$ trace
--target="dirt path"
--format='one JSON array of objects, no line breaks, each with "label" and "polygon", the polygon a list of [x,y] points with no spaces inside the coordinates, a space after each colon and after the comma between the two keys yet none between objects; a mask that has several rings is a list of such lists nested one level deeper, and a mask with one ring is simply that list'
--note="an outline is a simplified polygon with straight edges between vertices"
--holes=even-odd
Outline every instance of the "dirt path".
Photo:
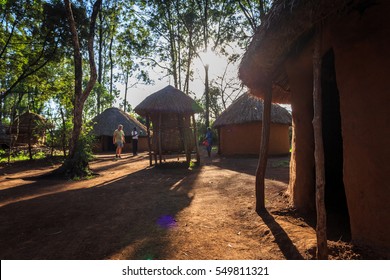
[{"label": "dirt path", "polygon": [[[288,179],[288,158],[274,158],[270,160],[267,172],[266,193],[266,204],[268,211],[259,216],[255,213],[254,184],[254,174],[257,164],[257,158],[222,158],[215,156],[211,159],[202,156],[202,165],[191,170],[173,162],[164,167],[150,168],[146,153],[136,157],[125,155],[123,159],[115,161],[111,155],[99,155],[90,167],[101,176],[85,181],[69,181],[33,177],[50,171],[57,166],[25,165],[15,165],[11,167],[2,167],[0,171],[0,259],[308,259],[313,258],[315,250],[315,231],[287,208],[284,193]],[[333,243],[332,258],[356,258],[361,257],[351,250],[349,244]]]}]

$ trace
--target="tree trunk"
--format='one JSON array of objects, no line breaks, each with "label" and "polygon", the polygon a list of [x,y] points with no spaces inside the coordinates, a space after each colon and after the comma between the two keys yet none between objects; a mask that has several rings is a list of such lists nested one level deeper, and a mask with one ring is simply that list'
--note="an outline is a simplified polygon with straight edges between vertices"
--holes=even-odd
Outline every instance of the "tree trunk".
[{"label": "tree trunk", "polygon": [[97,0],[94,4],[89,28],[88,43],[88,48],[90,72],[90,77],[85,89],[82,90],[83,71],[82,70],[82,58],[78,34],[75,21],[72,10],[70,0],[64,0],[66,9],[66,13],[72,37],[72,41],[74,49],[75,79],[75,91],[73,105],[74,105],[73,114],[73,129],[69,146],[69,153],[68,157],[61,168],[63,173],[70,177],[79,176],[85,174],[86,176],[89,170],[88,166],[88,162],[81,157],[76,157],[77,146],[82,130],[82,114],[85,102],[96,82],[97,76],[96,66],[94,56],[94,48],[93,50],[96,20],[101,4],[102,0]]},{"label": "tree trunk", "polygon": [[258,166],[256,172],[256,212],[259,213],[265,209],[265,175],[267,164],[268,155],[269,137],[270,133],[271,111],[272,91],[272,87],[270,83],[264,93],[264,106],[262,120],[262,133],[261,140],[259,161]]},{"label": "tree trunk", "polygon": [[[103,63],[103,18],[102,13],[99,13],[99,36],[98,43],[99,41],[98,54],[98,73],[97,80],[99,84],[100,85],[102,85]],[[97,92],[97,114],[100,114],[101,110],[101,87],[99,87],[98,91]]]},{"label": "tree trunk", "polygon": [[159,162],[161,165],[162,161],[162,142],[161,144],[162,140],[162,115],[160,111],[159,116],[159,125],[158,138],[158,142],[159,158]]},{"label": "tree trunk", "polygon": [[209,113],[210,111],[210,103],[209,88],[208,73],[209,67],[206,63],[205,68],[205,108],[205,122],[206,128],[210,127]]},{"label": "tree trunk", "polygon": [[112,36],[110,40],[109,49],[110,67],[110,96],[113,96],[113,71],[114,65],[112,52],[112,48],[114,37],[113,33]]},{"label": "tree trunk", "polygon": [[328,259],[327,244],[326,223],[325,194],[325,177],[324,156],[322,130],[322,109],[321,70],[321,38],[322,34],[320,29],[317,34],[313,56],[313,98],[314,114],[313,123],[314,135],[315,149],[314,153],[315,159],[316,183],[316,199],[317,221],[316,229],[317,239],[317,258],[324,260]]},{"label": "tree trunk", "polygon": [[125,92],[123,106],[123,111],[126,112],[127,100],[128,85],[129,77],[128,71],[126,71],[125,86]]},{"label": "tree trunk", "polygon": [[61,138],[63,153],[64,157],[68,156],[67,155],[66,134],[66,124],[65,115],[63,111],[62,107],[60,107],[60,111],[62,123],[63,126]]},{"label": "tree trunk", "polygon": [[152,153],[151,140],[150,136],[151,138],[150,131],[150,118],[148,114],[146,117],[146,120],[147,133],[148,141],[149,157],[150,166],[152,166]]}]

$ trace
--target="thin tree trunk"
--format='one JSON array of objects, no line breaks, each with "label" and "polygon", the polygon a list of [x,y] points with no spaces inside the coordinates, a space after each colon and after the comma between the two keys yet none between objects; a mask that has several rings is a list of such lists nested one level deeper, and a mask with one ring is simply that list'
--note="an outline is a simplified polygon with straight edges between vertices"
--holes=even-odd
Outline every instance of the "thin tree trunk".
[{"label": "thin tree trunk", "polygon": [[208,75],[209,65],[206,64],[205,67],[205,103],[205,122],[206,128],[210,127],[210,122],[209,118],[210,110],[210,101],[209,90],[209,86]]},{"label": "thin tree trunk", "polygon": [[[97,76],[96,66],[94,56],[94,40],[96,20],[101,4],[102,0],[97,0],[94,4],[89,27],[88,48],[90,72],[90,77],[84,90],[82,90],[83,71],[82,70],[82,58],[79,39],[75,20],[73,14],[70,0],[64,0],[66,9],[66,13],[71,33],[74,50],[75,80],[75,91],[73,115],[73,129],[69,146],[69,155],[63,166],[66,169],[70,168],[71,170],[75,166],[83,165],[83,166],[88,167],[88,162],[77,163],[76,165],[71,162],[75,159],[75,155],[79,138],[81,134],[82,126],[82,115],[84,104],[86,100],[93,88],[96,82]],[[80,173],[82,170],[73,170]],[[64,171],[68,174],[69,169]],[[73,171],[69,172],[73,174]]]},{"label": "thin tree trunk", "polygon": [[184,91],[188,96],[189,92],[190,74],[193,52],[192,51],[193,46],[192,45],[192,30],[189,34],[189,40],[188,55],[188,59],[186,72],[184,88]]},{"label": "thin tree trunk", "polygon": [[[103,67],[103,18],[102,13],[99,13],[99,38],[98,43],[99,41],[98,48],[98,75],[97,80],[99,84],[101,86],[102,85]],[[97,92],[97,114],[100,114],[101,110],[101,87],[99,87],[98,91]]]},{"label": "thin tree trunk", "polygon": [[161,165],[162,161],[162,142],[161,144],[162,140],[162,127],[161,129],[162,123],[162,116],[160,112],[159,115],[159,123],[158,140],[159,157],[159,162]]},{"label": "thin tree trunk", "polygon": [[126,112],[127,99],[128,85],[129,76],[128,71],[126,71],[125,86],[125,92],[123,106],[123,111]]},{"label": "thin tree trunk", "polygon": [[114,37],[113,32],[110,40],[109,49],[110,68],[110,96],[113,96],[113,71],[114,65],[112,52],[112,48]]},{"label": "thin tree trunk", "polygon": [[33,137],[32,124],[32,119],[29,119],[28,122],[28,128],[27,130],[28,144],[29,160],[31,161],[33,160],[32,147],[31,138]]},{"label": "thin tree trunk", "polygon": [[66,137],[66,124],[65,115],[61,106],[60,107],[60,111],[62,123],[63,126],[61,138],[62,140],[62,144],[63,154],[65,158],[67,155],[66,150],[67,152]]},{"label": "thin tree trunk", "polygon": [[146,117],[147,136],[148,137],[147,141],[148,140],[149,158],[150,166],[152,166],[152,151],[150,135],[150,118],[148,114]]},{"label": "thin tree trunk", "polygon": [[264,106],[262,120],[262,133],[261,140],[259,161],[258,166],[256,172],[256,212],[259,213],[265,209],[265,175],[267,164],[268,155],[269,139],[270,131],[271,113],[272,91],[272,87],[270,83],[267,87],[264,93]]},{"label": "thin tree trunk", "polygon": [[315,159],[316,183],[316,199],[317,221],[316,229],[317,239],[317,258],[324,260],[328,259],[327,244],[326,223],[325,194],[325,177],[324,156],[322,130],[322,111],[321,68],[321,31],[320,28],[317,34],[313,56],[313,98],[314,114],[313,123],[314,135],[315,149],[314,153]]}]

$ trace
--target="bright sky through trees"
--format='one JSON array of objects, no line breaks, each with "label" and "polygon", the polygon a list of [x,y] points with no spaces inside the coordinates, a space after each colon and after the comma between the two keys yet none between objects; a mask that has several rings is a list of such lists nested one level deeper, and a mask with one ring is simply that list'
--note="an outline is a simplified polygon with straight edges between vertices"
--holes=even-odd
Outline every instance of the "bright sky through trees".
[{"label": "bright sky through trees", "polygon": [[[227,77],[236,78],[238,85],[240,82],[237,76],[238,72],[239,60],[228,66],[228,58],[214,52],[208,51],[207,53],[202,55],[202,61],[198,56],[193,63],[194,74],[193,81],[190,82],[190,91],[196,94],[196,98],[201,98],[205,90],[205,71],[203,61],[209,65],[209,82],[216,79],[223,74],[227,66]],[[132,107],[133,108],[149,95],[170,84],[173,85],[172,77],[167,77],[161,73],[161,72],[158,66],[153,69],[146,69],[149,71],[150,77],[154,82],[154,84],[148,85],[140,84],[129,90],[129,92],[127,100]],[[115,84],[120,91],[120,98],[124,99],[124,85],[120,83]],[[236,47],[235,52],[244,52],[237,48]],[[118,102],[117,101],[119,107],[119,100]]]}]

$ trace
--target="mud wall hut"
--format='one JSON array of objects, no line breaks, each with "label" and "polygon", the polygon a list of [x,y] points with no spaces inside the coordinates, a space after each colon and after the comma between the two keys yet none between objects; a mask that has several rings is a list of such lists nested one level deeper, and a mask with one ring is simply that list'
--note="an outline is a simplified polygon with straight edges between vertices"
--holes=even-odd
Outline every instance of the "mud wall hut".
[{"label": "mud wall hut", "polygon": [[[216,120],[213,126],[218,129],[219,141],[218,150],[219,154],[228,155],[258,155],[260,150],[260,146],[262,127],[262,114],[264,107],[263,100],[246,93],[241,96],[224,111]],[[268,153],[270,155],[284,155],[289,153],[290,149],[289,132],[289,128],[291,124],[291,114],[284,108],[277,104],[272,104],[271,113],[270,143]]]},{"label": "mud wall hut", "polygon": [[135,111],[140,115],[145,117],[147,121],[147,127],[153,126],[153,135],[150,147],[150,162],[152,165],[152,156],[157,164],[157,155],[159,158],[159,163],[161,163],[165,155],[180,154],[185,154],[187,163],[191,160],[191,154],[196,154],[197,161],[199,161],[199,156],[196,132],[195,113],[201,112],[201,109],[194,100],[183,92],[170,85],[150,95],[135,107]]},{"label": "mud wall hut", "polygon": [[131,132],[135,126],[138,131],[139,135],[138,144],[138,151],[142,152],[148,150],[148,143],[147,130],[145,126],[136,119],[122,110],[117,108],[112,107],[107,109],[97,116],[92,120],[93,124],[93,128],[92,132],[97,136],[97,140],[94,146],[94,151],[97,152],[111,151],[115,151],[115,147],[113,143],[113,134],[116,128],[117,129],[119,124],[123,124],[123,130],[125,133],[125,139],[124,152],[128,152],[132,151],[132,143]]},{"label": "mud wall hut", "polygon": [[314,78],[320,78],[317,92],[321,92],[319,115],[322,119],[322,133],[325,175],[325,202],[329,225],[334,217],[344,217],[337,223],[349,229],[353,243],[390,251],[390,193],[389,182],[390,166],[387,162],[390,157],[389,141],[390,137],[390,117],[388,106],[390,99],[387,80],[390,61],[390,53],[388,49],[390,42],[390,22],[388,18],[390,11],[390,0],[364,1],[323,0],[319,1],[275,1],[271,10],[254,37],[241,63],[239,73],[241,80],[249,87],[252,94],[262,97],[270,92],[273,101],[291,103],[293,122],[293,149],[291,158],[289,191],[293,205],[302,212],[315,212],[315,163],[315,148],[313,120],[314,114],[313,96]]}]

